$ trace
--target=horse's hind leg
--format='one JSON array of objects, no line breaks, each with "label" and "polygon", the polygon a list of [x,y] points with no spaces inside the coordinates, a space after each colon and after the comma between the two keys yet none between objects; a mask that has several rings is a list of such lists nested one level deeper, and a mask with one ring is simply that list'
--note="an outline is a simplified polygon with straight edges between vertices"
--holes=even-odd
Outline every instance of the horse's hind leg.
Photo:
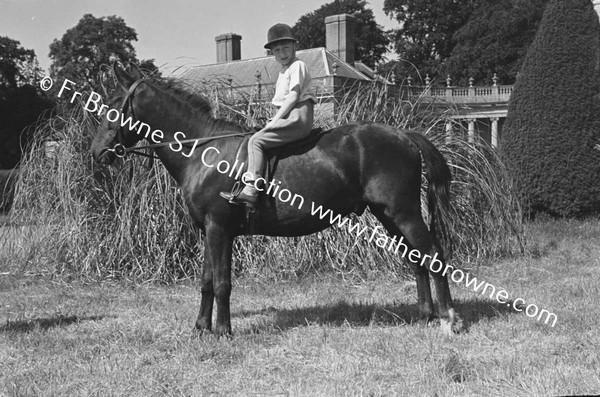
[{"label": "horse's hind leg", "polygon": [[[420,316],[427,321],[433,318],[434,312],[428,269],[416,263],[408,262],[415,275],[417,286],[418,307]],[[384,211],[372,208],[374,214],[387,230],[390,235],[396,236],[399,242],[404,234],[390,217],[384,214]],[[415,245],[414,242],[419,241],[415,238],[410,239],[405,234],[403,243],[406,251],[403,251],[403,247],[399,244],[400,249],[398,250],[405,258]],[[410,236],[415,235],[408,226],[404,229]],[[427,244],[423,240],[420,245]]]},{"label": "horse's hind leg", "polygon": [[[389,233],[398,237],[403,236],[407,243],[405,247],[400,246],[399,253],[405,258],[413,258],[409,262],[416,275],[420,314],[429,317],[433,314],[433,307],[429,279],[430,270],[436,286],[438,309],[438,314],[441,320],[443,330],[447,333],[451,333],[453,324],[458,320],[453,308],[447,279],[443,267],[443,255],[440,248],[435,242],[432,235],[425,224],[418,209],[401,213],[392,214],[387,210],[381,210],[373,209],[374,214],[382,223]],[[419,250],[419,255],[409,255],[413,249]]]},{"label": "horse's hind leg", "polygon": [[449,268],[453,268],[450,266],[446,266],[442,251],[435,238],[432,243],[432,250],[433,254],[437,253],[436,262],[432,259],[429,266],[436,288],[438,298],[439,312],[442,313],[447,313],[447,317],[441,314],[440,315],[442,328],[446,334],[450,334],[456,329],[458,332],[463,326],[462,321],[455,311],[453,307],[448,280],[446,274]]}]

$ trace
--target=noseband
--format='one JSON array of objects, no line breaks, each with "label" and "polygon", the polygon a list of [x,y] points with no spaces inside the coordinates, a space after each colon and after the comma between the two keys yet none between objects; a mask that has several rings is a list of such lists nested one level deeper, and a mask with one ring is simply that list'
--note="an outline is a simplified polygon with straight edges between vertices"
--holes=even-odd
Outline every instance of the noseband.
[{"label": "noseband", "polygon": [[[123,124],[117,128],[117,142],[113,148],[107,148],[102,151],[105,152],[113,152],[117,157],[121,158],[125,157],[129,153],[133,153],[148,157],[154,158],[156,157],[142,152],[139,152],[132,147],[128,148],[124,145]],[[141,83],[146,82],[145,79],[139,79],[132,84],[128,90],[124,98],[120,107],[120,114],[124,117],[128,107],[131,111],[131,117],[134,118],[134,115],[132,103],[133,94],[135,90]]]},{"label": "noseband", "polygon": [[[202,138],[191,138],[182,140],[163,142],[140,146],[128,147],[124,146],[124,134],[123,129],[125,128],[122,123],[117,130],[117,142],[113,148],[106,148],[100,153],[111,152],[120,158],[126,157],[128,153],[136,154],[154,159],[158,157],[139,151],[139,149],[151,149],[168,146],[173,143],[177,143],[186,146],[192,146],[197,143],[204,144],[217,139],[232,137],[244,137],[252,134],[256,131],[245,131],[242,127],[242,132],[229,131],[232,133]],[[123,118],[129,108],[132,118],[135,118],[132,102],[134,92],[141,83],[151,84],[144,79],[139,79],[134,82],[127,91],[120,108],[120,112]]]}]

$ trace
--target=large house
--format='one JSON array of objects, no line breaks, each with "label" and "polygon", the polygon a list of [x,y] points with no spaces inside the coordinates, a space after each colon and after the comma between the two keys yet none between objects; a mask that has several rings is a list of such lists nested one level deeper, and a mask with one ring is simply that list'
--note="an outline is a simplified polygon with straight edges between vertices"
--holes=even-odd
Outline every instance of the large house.
[{"label": "large house", "polygon": [[[329,117],[336,113],[336,105],[347,89],[360,84],[370,84],[376,81],[386,84],[393,84],[354,57],[354,28],[357,20],[349,14],[341,14],[325,18],[326,32],[326,47],[301,50],[297,52],[297,56],[306,63],[315,82],[315,94],[319,102],[316,108],[316,118]],[[180,77],[191,85],[205,85],[248,95],[255,103],[269,101],[272,96],[280,67],[271,56],[248,59],[241,59],[241,36],[234,33],[227,33],[216,36],[216,63],[192,67]],[[418,87],[403,87],[397,90],[399,96],[419,98],[424,101],[432,101],[438,106],[455,108],[455,112],[448,112],[447,131],[451,133],[452,126],[458,121],[466,124],[470,136],[480,135],[491,144],[497,146],[501,126],[506,115],[507,105],[512,86],[497,86],[495,82],[493,86],[485,87],[452,87],[448,81],[448,88]]]}]

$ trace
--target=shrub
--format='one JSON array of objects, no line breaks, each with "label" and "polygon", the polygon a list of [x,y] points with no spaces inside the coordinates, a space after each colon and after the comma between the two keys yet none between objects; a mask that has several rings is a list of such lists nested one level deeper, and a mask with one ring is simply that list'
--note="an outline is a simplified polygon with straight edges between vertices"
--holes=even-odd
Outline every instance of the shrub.
[{"label": "shrub", "polygon": [[593,149],[600,141],[600,68],[597,63],[600,58],[600,24],[590,0],[553,0],[547,6],[540,27],[528,52],[509,104],[508,116],[504,126],[502,142],[503,154],[511,175],[518,187],[519,196],[528,214],[545,213],[555,216],[576,216],[600,212],[600,151]]}]

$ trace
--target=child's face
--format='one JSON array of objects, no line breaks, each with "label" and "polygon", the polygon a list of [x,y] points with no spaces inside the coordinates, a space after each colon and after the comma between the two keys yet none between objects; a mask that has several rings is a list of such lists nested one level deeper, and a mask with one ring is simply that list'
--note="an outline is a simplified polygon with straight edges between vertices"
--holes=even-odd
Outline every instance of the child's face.
[{"label": "child's face", "polygon": [[295,58],[296,47],[296,43],[292,41],[286,41],[274,44],[271,48],[271,52],[275,57],[276,61],[285,67],[290,65]]}]

